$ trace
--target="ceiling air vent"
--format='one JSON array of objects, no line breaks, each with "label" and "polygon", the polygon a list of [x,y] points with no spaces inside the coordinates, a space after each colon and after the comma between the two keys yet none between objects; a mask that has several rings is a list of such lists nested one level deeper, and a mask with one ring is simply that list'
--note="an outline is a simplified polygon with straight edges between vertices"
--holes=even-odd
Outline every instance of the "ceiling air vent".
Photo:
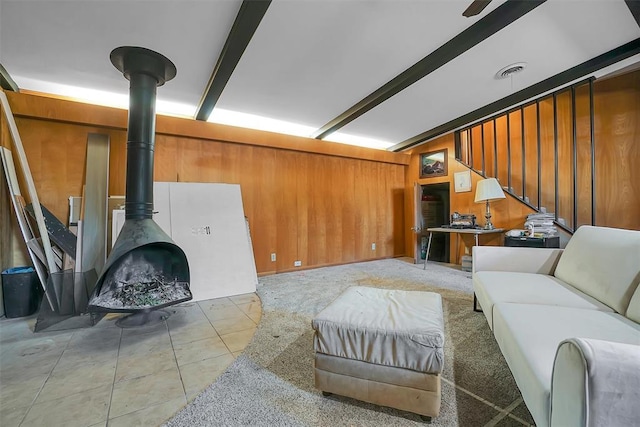
[{"label": "ceiling air vent", "polygon": [[511,64],[499,70],[495,75],[497,79],[505,79],[519,72],[523,71],[527,64],[524,62],[517,63]]}]

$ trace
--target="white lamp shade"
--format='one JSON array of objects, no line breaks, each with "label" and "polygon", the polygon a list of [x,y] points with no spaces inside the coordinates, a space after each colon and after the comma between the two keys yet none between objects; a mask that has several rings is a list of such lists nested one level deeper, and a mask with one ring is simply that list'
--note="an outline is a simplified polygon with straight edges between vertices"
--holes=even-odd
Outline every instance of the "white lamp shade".
[{"label": "white lamp shade", "polygon": [[479,181],[477,185],[475,199],[475,203],[481,203],[486,201],[490,201],[507,198],[506,197],[499,183],[496,178],[490,178]]}]

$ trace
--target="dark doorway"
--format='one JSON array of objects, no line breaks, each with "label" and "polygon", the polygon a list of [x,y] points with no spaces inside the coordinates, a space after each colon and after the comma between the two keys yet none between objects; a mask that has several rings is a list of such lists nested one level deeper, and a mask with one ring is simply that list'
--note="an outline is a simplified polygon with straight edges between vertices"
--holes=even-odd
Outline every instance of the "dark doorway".
[{"label": "dark doorway", "polygon": [[[428,236],[429,234],[426,230],[432,227],[439,227],[450,224],[450,183],[443,183],[422,185],[422,192],[421,209],[423,220],[423,233],[420,244],[421,254],[421,259],[425,259]],[[429,255],[429,261],[446,262],[448,263],[450,259],[450,237],[449,233],[433,233]]]}]

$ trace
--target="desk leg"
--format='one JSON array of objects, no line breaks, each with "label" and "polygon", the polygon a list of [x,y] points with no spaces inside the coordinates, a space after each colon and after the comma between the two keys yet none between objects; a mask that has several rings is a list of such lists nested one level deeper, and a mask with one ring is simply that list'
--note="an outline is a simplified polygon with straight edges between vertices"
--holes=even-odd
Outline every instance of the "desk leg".
[{"label": "desk leg", "polygon": [[475,246],[478,246],[478,234],[474,234],[475,240]]},{"label": "desk leg", "polygon": [[426,270],[426,267],[429,255],[431,243],[432,236],[432,232],[430,232],[428,242],[428,244],[425,257],[425,261],[423,266],[423,270]]}]

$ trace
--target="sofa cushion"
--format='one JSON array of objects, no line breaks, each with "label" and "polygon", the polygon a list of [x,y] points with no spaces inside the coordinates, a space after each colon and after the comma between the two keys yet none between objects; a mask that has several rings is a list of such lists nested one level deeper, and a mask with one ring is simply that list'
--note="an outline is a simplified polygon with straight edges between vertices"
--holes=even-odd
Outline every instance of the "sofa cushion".
[{"label": "sofa cushion", "polygon": [[564,340],[572,337],[591,338],[640,345],[640,325],[616,313],[594,310],[542,305],[502,303],[494,305],[494,335],[536,424],[540,427],[549,425],[549,407],[551,382],[554,359],[558,345]]},{"label": "sofa cushion", "polygon": [[473,287],[491,329],[493,329],[493,308],[494,304],[506,302],[515,303],[545,304],[578,308],[602,310],[612,312],[611,308],[578,290],[566,284],[554,276],[531,273],[503,272],[499,271],[480,271],[473,276]]},{"label": "sofa cushion", "polygon": [[559,261],[555,271],[555,276],[614,309],[618,313],[625,313],[632,295],[640,280],[640,231],[635,231],[602,227],[580,226],[568,243]]}]

